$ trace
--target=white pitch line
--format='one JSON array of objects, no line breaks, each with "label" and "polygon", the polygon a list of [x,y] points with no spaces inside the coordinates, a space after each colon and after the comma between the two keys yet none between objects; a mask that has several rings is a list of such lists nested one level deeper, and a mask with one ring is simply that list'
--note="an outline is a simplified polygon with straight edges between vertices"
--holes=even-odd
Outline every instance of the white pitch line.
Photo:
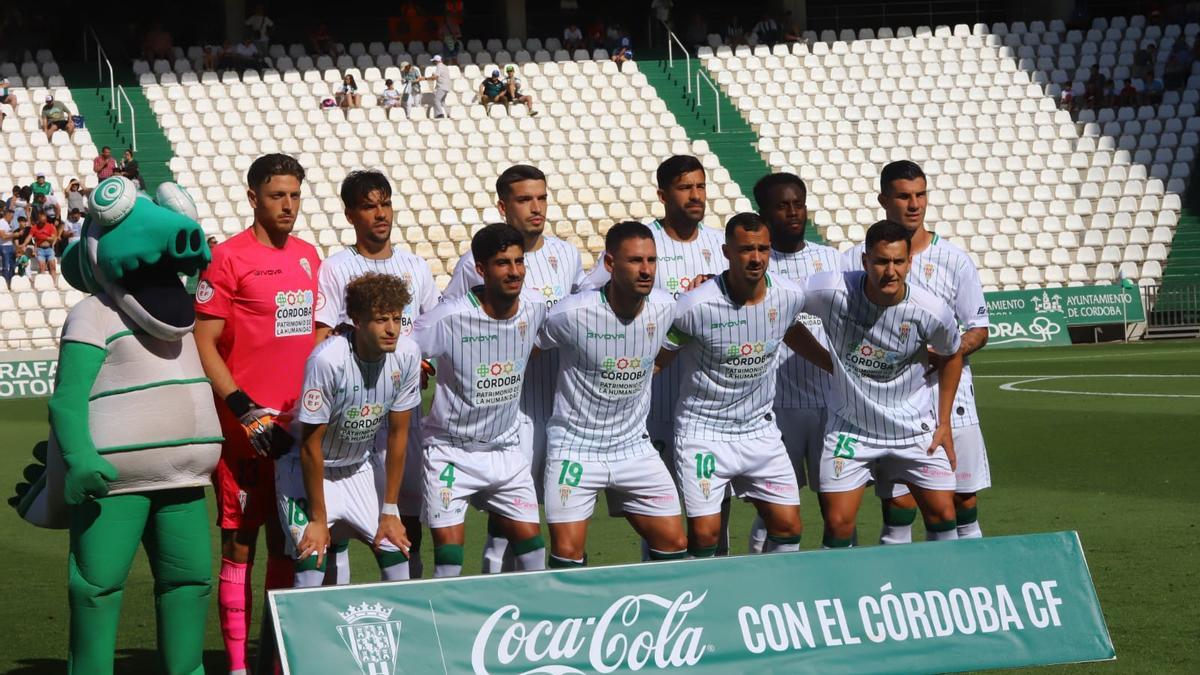
[{"label": "white pitch line", "polygon": [[1196,349],[1181,349],[1179,350],[1163,350],[1137,351],[1117,356],[1111,354],[1101,355],[1077,355],[1034,357],[1029,357],[1014,359],[992,360],[980,361],[975,365],[982,366],[991,364],[1049,362],[1081,360],[1114,359],[1118,358],[1122,359],[1136,357],[1175,354],[1199,354],[1200,350]]},{"label": "white pitch line", "polygon": [[1036,376],[1010,375],[1006,376],[1002,375],[976,376],[979,377],[1026,378],[1000,385],[1000,390],[1024,393],[1049,393],[1069,395],[1123,397],[1154,398],[1200,398],[1200,394],[1169,394],[1118,392],[1102,392],[1067,390],[1021,388],[1020,385],[1063,379],[1098,378],[1130,378],[1141,379],[1152,378],[1156,379],[1165,378],[1200,378],[1200,375],[1177,375],[1125,374],[1096,374],[1094,375],[1048,375]]}]

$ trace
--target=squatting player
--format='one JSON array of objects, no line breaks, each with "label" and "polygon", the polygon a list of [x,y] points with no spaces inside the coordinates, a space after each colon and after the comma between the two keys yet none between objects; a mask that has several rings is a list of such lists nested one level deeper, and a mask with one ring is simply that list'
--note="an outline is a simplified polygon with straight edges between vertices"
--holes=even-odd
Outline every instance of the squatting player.
[{"label": "squatting player", "polygon": [[[831,375],[784,346],[780,350],[774,414],[801,487],[806,484],[819,495],[818,474],[826,420],[827,401],[832,385]],[[775,276],[787,278],[802,286],[813,273],[842,271],[842,256],[835,248],[804,240],[808,214],[806,204],[807,188],[799,177],[790,173],[774,173],[761,178],[753,189],[759,212],[771,231],[771,249],[770,266]],[[766,539],[766,530],[760,518],[756,518],[750,534],[750,552],[761,552]],[[827,348],[827,341],[820,319],[803,313],[800,318],[813,336]]]},{"label": "squatting player", "polygon": [[546,516],[551,534],[550,567],[584,566],[587,528],[599,492],[607,492],[610,512],[623,515],[650,546],[650,558],[657,560],[683,558],[687,552],[676,486],[645,430],[654,364],[673,319],[675,301],[669,294],[654,288],[656,256],[652,234],[644,224],[624,221],[608,230],[603,263],[612,278],[601,288],[577,292],[552,309],[537,342],[542,350],[556,349],[562,354],[553,415],[547,428],[548,445],[544,484]]},{"label": "squatting player", "polygon": [[779,346],[786,339],[795,350],[815,358],[826,353],[797,319],[805,300],[805,291],[794,282],[767,273],[771,243],[769,230],[757,214],[741,213],[728,220],[723,251],[730,268],[679,299],[662,364],[679,354],[684,381],[676,407],[675,440],[677,476],[687,506],[689,553],[695,557],[714,556],[721,530],[721,503],[728,487],[754,505],[768,528],[764,551],[798,551],[801,533],[799,486],[772,411],[775,394],[775,362]]},{"label": "squatting player", "polygon": [[[804,311],[818,317],[825,327],[833,363],[834,393],[819,474],[821,492],[824,498],[825,548],[847,547],[852,544],[858,508],[873,469],[909,486],[921,510],[929,540],[957,539],[953,496],[955,456],[949,418],[962,366],[958,327],[950,308],[930,292],[906,281],[911,263],[908,231],[900,224],[884,220],[869,227],[861,263],[865,270],[813,275],[809,280]],[[939,393],[936,410],[925,375],[930,349],[943,357],[936,360],[938,380],[945,385]]]},{"label": "squatting player", "polygon": [[[578,250],[570,243],[544,233],[548,195],[545,175],[534,166],[514,165],[502,172],[496,181],[497,207],[505,221],[523,235],[526,269],[526,289],[540,296],[548,309],[574,291],[583,277],[582,263]],[[558,369],[558,356],[552,352],[534,359],[529,365],[521,398],[522,446],[530,454],[534,480],[540,496],[542,470],[545,459],[546,438],[545,429],[553,410],[554,390]],[[483,555],[483,571],[489,573],[511,570],[513,561],[508,541],[499,533],[497,518],[489,518],[489,532]],[[473,254],[467,251],[460,259],[444,295],[447,299],[464,296],[473,287],[482,283]]]},{"label": "squatting player", "polygon": [[[656,176],[658,195],[664,206],[664,216],[649,225],[654,236],[658,260],[655,284],[678,300],[682,295],[728,267],[728,262],[721,253],[724,242],[720,233],[701,224],[706,212],[706,173],[700,161],[695,156],[677,155],[664,160],[657,169]],[[651,405],[647,426],[652,440],[670,471],[675,470],[674,433],[674,412],[681,385],[681,374],[678,365],[669,365],[653,379]],[[597,265],[589,274],[583,285],[590,288],[599,288],[608,280],[609,274],[603,265]],[[728,551],[727,525],[729,504],[727,498],[722,506],[722,516],[726,523],[722,528],[722,536],[717,555],[726,555]],[[648,547],[643,541],[643,559],[648,559]]]},{"label": "squatting player", "polygon": [[424,522],[431,530],[435,548],[435,577],[457,576],[462,572],[465,511],[472,500],[495,515],[501,535],[511,541],[517,570],[544,569],[544,542],[540,532],[539,510],[528,453],[521,447],[520,401],[526,366],[548,311],[542,297],[523,291],[525,272],[522,234],[510,225],[498,223],[485,226],[471,240],[472,255],[482,283],[459,297],[444,302],[417,320],[414,336],[425,358],[436,359],[439,372],[432,411],[422,422],[424,449]]},{"label": "squatting player", "polygon": [[[890,220],[900,223],[911,233],[912,263],[909,281],[933,293],[953,310],[962,332],[960,352],[964,359],[963,373],[956,393],[951,420],[957,458],[955,500],[959,538],[982,537],[977,514],[977,492],[991,486],[989,465],[975,403],[969,356],[987,344],[989,319],[978,271],[966,252],[926,229],[924,223],[927,204],[927,180],[921,168],[911,161],[897,161],[886,165],[881,172],[879,202]],[[884,500],[884,522],[880,543],[910,543],[917,505],[905,486],[881,474],[875,490]],[[851,250],[851,257],[862,251],[857,248]]]},{"label": "squatting player", "polygon": [[[319,587],[324,580],[326,555],[333,539],[355,536],[373,547],[384,581],[408,580],[411,545],[400,517],[401,482],[405,471],[408,429],[412,415],[421,405],[420,385],[421,357],[415,342],[401,335],[404,309],[412,299],[402,279],[392,275],[368,273],[348,283],[343,304],[354,328],[320,343],[307,361],[302,394],[293,422],[299,439],[297,447],[276,462],[277,514],[285,530],[289,554],[295,559],[295,587]],[[374,462],[380,431],[386,437],[385,463]]]},{"label": "squatting player", "polygon": [[194,335],[204,371],[212,383],[225,442],[213,479],[222,534],[222,560],[218,593],[220,622],[232,673],[246,670],[246,643],[252,603],[249,583],[259,527],[266,522],[268,551],[266,589],[290,587],[293,577],[292,562],[284,552],[282,535],[275,517],[274,456],[290,447],[292,439],[274,420],[277,413],[293,409],[303,383],[304,363],[313,347],[314,309],[320,302],[317,283],[319,257],[313,246],[291,235],[299,210],[304,169],[292,156],[271,153],[255,160],[248,169],[248,199],[255,218],[250,228],[215,247],[212,264],[202,273],[195,296],[197,319]]},{"label": "squatting player", "polygon": [[[350,323],[345,306],[346,286],[352,280],[370,272],[392,275],[402,280],[412,299],[402,309],[400,335],[411,336],[416,317],[437,307],[439,297],[429,265],[424,259],[390,244],[394,221],[391,184],[385,176],[376,170],[351,171],[342,183],[340,192],[346,218],[355,229],[354,246],[335,253],[323,262],[319,275],[320,296],[325,302],[316,309],[317,339],[319,344],[339,326]],[[423,572],[420,554],[421,530],[420,519],[422,494],[419,423],[420,413],[418,408],[409,424],[408,460],[405,464],[404,482],[398,507],[411,544],[410,571],[412,578],[420,578]],[[349,583],[348,542],[335,542],[334,564],[338,583]],[[385,471],[380,463],[375,474],[381,478]],[[375,454],[374,460],[382,462],[383,454]]]}]

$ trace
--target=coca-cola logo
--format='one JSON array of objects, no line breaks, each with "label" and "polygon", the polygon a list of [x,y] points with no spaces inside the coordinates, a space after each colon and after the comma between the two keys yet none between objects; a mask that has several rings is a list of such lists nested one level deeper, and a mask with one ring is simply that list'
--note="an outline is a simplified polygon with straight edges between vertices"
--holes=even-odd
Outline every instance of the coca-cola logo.
[{"label": "coca-cola logo", "polygon": [[658,669],[677,668],[696,665],[711,647],[702,642],[703,628],[686,625],[688,615],[705,600],[707,591],[697,597],[689,590],[672,599],[653,594],[626,595],[616,600],[600,616],[574,617],[559,621],[544,620],[528,623],[521,620],[521,608],[515,604],[506,605],[493,612],[479,629],[472,647],[472,668],[476,674],[488,673],[489,666],[511,671],[514,663],[519,667],[528,666],[524,674],[581,675],[586,672],[571,665],[585,658],[591,672],[610,673],[618,670],[639,671],[647,667]]}]

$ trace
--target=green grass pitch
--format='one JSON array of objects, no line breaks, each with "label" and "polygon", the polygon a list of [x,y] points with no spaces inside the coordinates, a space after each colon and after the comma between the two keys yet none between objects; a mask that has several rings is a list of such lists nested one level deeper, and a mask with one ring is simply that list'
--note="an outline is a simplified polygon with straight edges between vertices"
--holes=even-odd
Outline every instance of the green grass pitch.
[{"label": "green grass pitch", "polygon": [[[983,352],[974,359],[980,414],[991,461],[994,487],[982,494],[980,512],[985,536],[1078,529],[1118,655],[1117,663],[1069,667],[1078,672],[1200,673],[1200,586],[1194,581],[1200,554],[1200,454],[1197,443],[1200,422],[1200,342]],[[0,621],[5,634],[0,643],[0,672],[64,673],[67,626],[65,533],[34,529],[6,506],[0,509],[0,538],[9,543],[0,578]],[[152,581],[141,553],[126,588],[118,648],[118,672],[156,672]],[[7,496],[29,457],[30,448],[47,433],[44,399],[0,403],[0,481]],[[634,561],[638,556],[637,540],[625,522],[601,516],[591,525],[589,555],[592,565]],[[225,667],[217,621],[215,591],[208,626],[206,665],[215,674]],[[478,573],[484,519],[474,513],[468,521],[467,573]],[[804,492],[805,550],[820,546],[820,522],[813,496]],[[879,524],[878,501],[868,496],[860,518],[860,537],[865,544],[875,540]],[[736,504],[733,531],[734,553],[745,552],[751,508]],[[355,581],[375,580],[373,558],[356,542],[351,551]],[[431,545],[424,546],[427,575],[432,571]],[[264,564],[255,566],[256,588],[261,588]],[[255,599],[255,624],[262,614],[261,599]]]}]

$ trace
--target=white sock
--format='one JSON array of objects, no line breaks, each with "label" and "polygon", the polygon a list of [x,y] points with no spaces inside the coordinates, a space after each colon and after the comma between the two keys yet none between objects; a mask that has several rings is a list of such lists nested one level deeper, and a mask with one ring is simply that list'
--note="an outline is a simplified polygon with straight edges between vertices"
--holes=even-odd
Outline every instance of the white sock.
[{"label": "white sock", "polygon": [[350,582],[350,563],[348,545],[345,549],[337,550],[333,558],[333,563],[335,567],[337,585],[348,585]]},{"label": "white sock", "polygon": [[545,550],[544,546],[534,550],[515,556],[515,569],[521,571],[542,570],[546,569]]},{"label": "white sock", "polygon": [[794,541],[780,541],[776,538],[768,537],[764,545],[763,553],[792,552],[796,552],[800,550],[800,538],[797,536]]},{"label": "white sock", "polygon": [[764,522],[760,516],[756,516],[751,527],[749,537],[749,552],[755,554],[764,552],[764,547],[767,537],[767,531]]},{"label": "white sock", "polygon": [[309,588],[320,587],[323,583],[326,574],[323,570],[305,570],[295,572],[294,583],[294,587],[299,588]]},{"label": "white sock", "polygon": [[885,523],[882,527],[879,544],[906,544],[912,542],[912,525],[889,525]]},{"label": "white sock", "polygon": [[958,539],[969,539],[982,538],[982,530],[977,520],[973,522],[957,526]]},{"label": "white sock", "polygon": [[955,540],[959,539],[956,527],[945,531],[939,532],[930,530],[927,525],[926,532],[926,541],[942,541]]},{"label": "white sock", "polygon": [[509,543],[508,539],[501,536],[495,536],[488,534],[483,550],[482,567],[483,574],[495,574],[503,571],[505,555],[509,548]]},{"label": "white sock", "polygon": [[462,565],[436,564],[434,572],[434,578],[457,577],[461,575]]},{"label": "white sock", "polygon": [[380,568],[382,581],[401,581],[410,579],[410,571],[408,561],[404,561],[390,566]]}]

